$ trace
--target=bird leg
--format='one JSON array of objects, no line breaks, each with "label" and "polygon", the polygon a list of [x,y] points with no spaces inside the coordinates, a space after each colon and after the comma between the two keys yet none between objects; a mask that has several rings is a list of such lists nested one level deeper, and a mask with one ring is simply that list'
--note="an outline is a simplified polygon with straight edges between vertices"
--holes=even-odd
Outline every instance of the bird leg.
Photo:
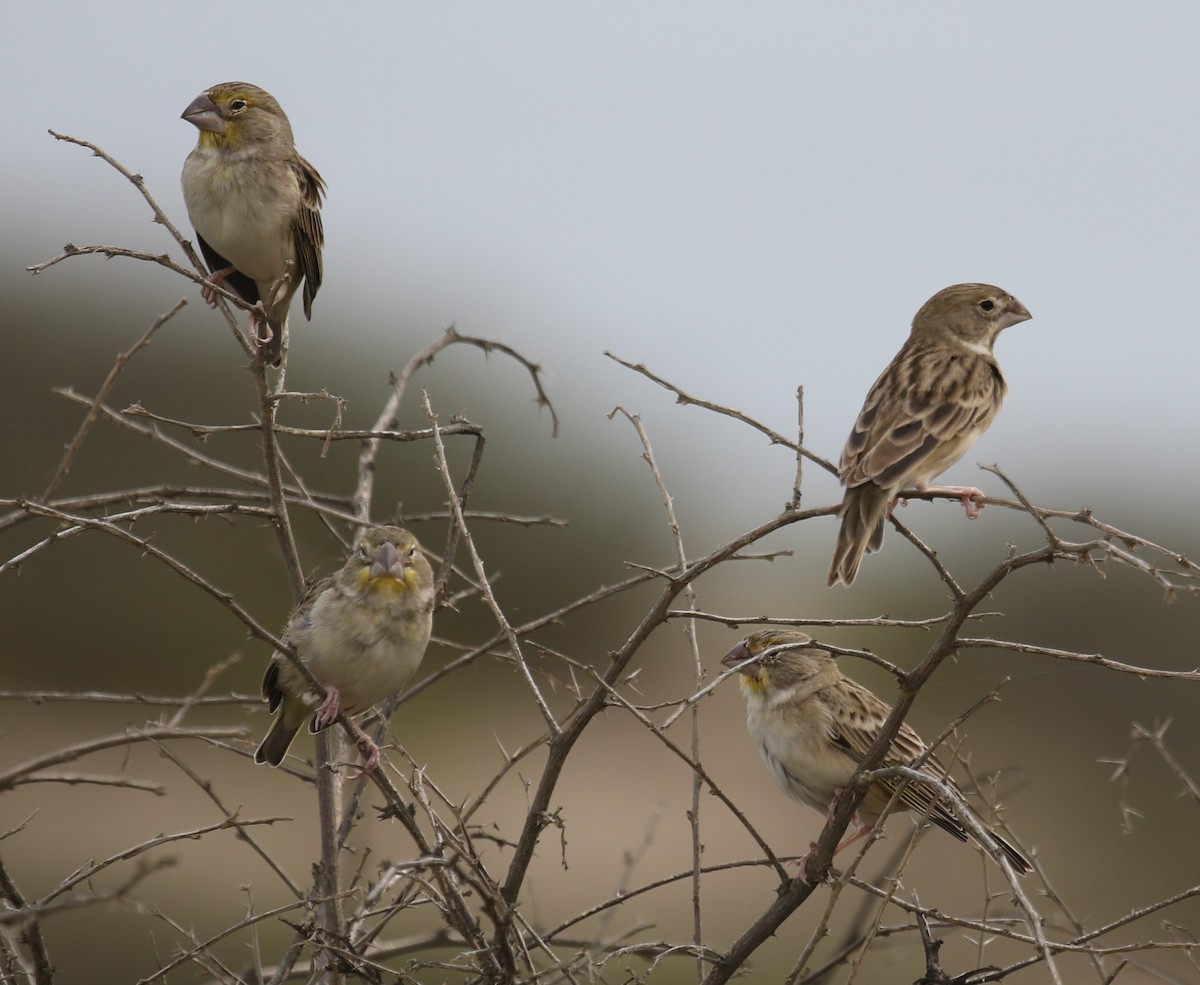
[{"label": "bird leg", "polygon": [[340,691],[334,686],[326,686],[326,696],[323,703],[317,710],[314,720],[315,727],[314,731],[318,731],[331,725],[336,721],[341,709]]},{"label": "bird leg", "polygon": [[[275,339],[275,333],[268,320],[264,304],[260,299],[250,311],[250,326],[256,342],[261,348],[267,346]],[[211,274],[201,288],[203,299],[214,309],[220,296],[214,288],[220,287],[223,281],[238,270],[232,265]]]},{"label": "bird leg", "polygon": [[283,303],[287,301],[292,291],[292,284],[295,279],[295,262],[287,259],[284,266],[284,270],[280,277],[273,282],[268,293],[269,299],[273,309],[278,307]]},{"label": "bird leg", "polygon": [[922,492],[957,496],[961,499],[967,519],[976,519],[986,504],[983,502],[985,494],[980,488],[969,486],[944,486],[930,485],[921,489]]},{"label": "bird leg", "polygon": [[264,347],[270,344],[274,339],[274,330],[269,323],[263,302],[259,300],[250,311],[250,323],[253,335],[259,347]]},{"label": "bird leg", "polygon": [[[855,828],[853,832],[846,834],[835,848],[833,853],[834,857],[845,848],[865,837],[873,829],[873,825],[865,824],[857,812],[852,819]],[[807,865],[816,848],[816,843],[811,841],[809,850],[798,862],[800,880],[806,885],[810,885],[805,877]],[[841,787],[835,791],[827,809],[825,824],[828,825],[832,820],[844,791]]]},{"label": "bird leg", "polygon": [[[985,493],[980,488],[969,486],[950,486],[929,485],[917,488],[919,492],[937,495],[955,496],[961,499],[966,515],[970,519],[977,519],[985,505],[984,501]],[[907,507],[909,501],[908,497],[897,494],[888,500],[888,513],[891,514],[897,504]]]},{"label": "bird leg", "polygon": [[[314,722],[316,732],[335,723],[341,711],[341,698],[339,690],[332,686],[326,686],[326,698],[315,714]],[[378,766],[380,759],[380,749],[354,720],[346,719],[356,742],[366,758],[360,772],[367,773],[374,771]]]},{"label": "bird leg", "polygon": [[380,761],[380,750],[376,744],[356,722],[350,721],[350,726],[360,750],[366,757],[363,767],[356,767],[359,771],[359,775],[372,772],[377,769]]},{"label": "bird leg", "polygon": [[816,850],[816,842],[810,842],[809,850],[797,861],[798,871],[797,878],[806,886],[812,885],[806,877],[806,870],[808,862]]},{"label": "bird leg", "polygon": [[202,298],[211,307],[216,307],[219,295],[214,288],[218,288],[227,277],[236,272],[236,268],[231,265],[220,270],[213,272],[201,286]]},{"label": "bird leg", "polygon": [[[844,837],[835,848],[833,853],[834,857],[843,850],[869,834],[873,829],[872,825],[863,824],[856,814],[854,819],[855,830]],[[806,885],[811,885],[806,877],[807,864],[814,853],[816,848],[816,842],[810,842],[810,850],[797,861],[798,870],[798,878]]]},{"label": "bird leg", "polygon": [[856,813],[854,819],[855,831],[846,835],[839,843],[834,851],[834,855],[865,837],[873,830],[873,825],[864,824]]}]

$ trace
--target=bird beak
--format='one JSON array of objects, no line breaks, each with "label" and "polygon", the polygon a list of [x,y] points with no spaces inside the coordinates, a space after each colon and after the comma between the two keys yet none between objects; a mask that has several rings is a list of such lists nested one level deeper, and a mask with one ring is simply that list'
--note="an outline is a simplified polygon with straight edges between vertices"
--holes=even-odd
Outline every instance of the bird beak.
[{"label": "bird beak", "polygon": [[181,115],[182,119],[186,120],[202,131],[208,131],[216,133],[225,133],[225,123],[222,119],[216,106],[206,92],[202,94],[192,101]]},{"label": "bird beak", "polygon": [[[746,646],[744,640],[735,645],[721,660],[722,665],[731,669],[736,668],[740,665],[751,659],[753,655]],[[747,665],[740,668],[743,673],[752,674],[751,665]]]},{"label": "bird beak", "polygon": [[999,326],[997,331],[1028,320],[1032,317],[1030,313],[1023,304],[1013,297],[1006,310],[999,320]]},{"label": "bird beak", "polygon": [[375,554],[370,567],[369,576],[371,580],[387,577],[402,579],[404,574],[404,565],[395,546],[390,542],[384,542]]}]

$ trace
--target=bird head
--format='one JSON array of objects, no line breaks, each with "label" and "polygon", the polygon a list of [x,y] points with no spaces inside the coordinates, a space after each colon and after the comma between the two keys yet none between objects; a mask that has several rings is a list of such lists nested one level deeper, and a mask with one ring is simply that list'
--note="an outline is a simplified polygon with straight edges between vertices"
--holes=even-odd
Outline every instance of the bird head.
[{"label": "bird head", "polygon": [[821,671],[832,659],[827,651],[812,647],[813,639],[806,634],[797,631],[772,629],[752,634],[734,646],[721,661],[724,666],[739,670],[742,689],[748,695],[762,696],[768,693],[789,690],[797,684]]},{"label": "bird head", "polygon": [[1031,314],[1020,301],[1000,288],[988,284],[969,283],[950,286],[938,292],[923,305],[914,318],[912,328],[913,336],[934,338],[961,346],[980,355],[990,355],[996,338],[1003,329],[1030,319]]},{"label": "bird head", "polygon": [[399,595],[430,588],[433,580],[431,568],[411,534],[397,527],[384,526],[371,529],[363,536],[345,569],[351,576],[358,591],[367,593],[382,592]]},{"label": "bird head", "polygon": [[281,158],[289,157],[293,147],[293,138],[288,118],[276,100],[263,89],[245,82],[227,82],[213,86],[195,98],[181,114],[181,118],[193,124],[200,132],[200,145],[215,148],[236,149],[247,144],[276,145]]}]

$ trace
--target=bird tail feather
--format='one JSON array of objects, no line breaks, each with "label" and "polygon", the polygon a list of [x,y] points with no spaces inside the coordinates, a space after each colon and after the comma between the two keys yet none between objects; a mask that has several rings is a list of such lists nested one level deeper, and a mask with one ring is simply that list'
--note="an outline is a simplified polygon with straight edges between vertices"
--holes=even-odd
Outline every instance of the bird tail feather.
[{"label": "bird tail feather", "polygon": [[840,512],[842,520],[827,583],[832,586],[839,581],[848,586],[854,582],[863,554],[877,551],[882,547],[889,495],[889,491],[870,483],[847,490]]},{"label": "bird tail feather", "polygon": [[257,764],[266,763],[274,767],[279,766],[286,754],[302,723],[291,723],[284,709],[273,721],[266,735],[255,753],[254,760]]}]

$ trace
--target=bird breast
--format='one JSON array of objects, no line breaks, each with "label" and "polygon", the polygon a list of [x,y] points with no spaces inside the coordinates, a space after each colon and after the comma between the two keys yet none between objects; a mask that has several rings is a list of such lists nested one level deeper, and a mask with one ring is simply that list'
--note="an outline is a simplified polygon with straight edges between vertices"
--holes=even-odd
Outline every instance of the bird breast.
[{"label": "bird breast", "polygon": [[[318,618],[310,620],[307,630],[296,634],[295,642],[301,659],[319,681],[339,687],[343,707],[348,715],[360,712],[392,695],[405,683],[418,666],[429,639],[431,626],[428,618],[419,613],[380,619],[376,614],[356,607],[344,607],[338,619]],[[331,623],[335,624],[336,630],[328,629]]]},{"label": "bird breast", "polygon": [[772,707],[764,703],[748,708],[748,729],[764,761],[781,789],[796,799],[823,812],[837,789],[844,789],[857,766],[851,758],[830,742],[831,722],[827,709],[816,695],[788,708]]},{"label": "bird breast", "polygon": [[[290,169],[278,162],[240,162],[235,168],[222,151],[198,147],[187,158],[184,169],[184,197],[189,216],[198,235],[238,270],[258,283],[261,295],[266,296],[269,286],[282,275],[287,261],[296,259],[291,225],[300,201],[299,187]],[[243,169],[257,171],[250,182],[243,179]]]}]

